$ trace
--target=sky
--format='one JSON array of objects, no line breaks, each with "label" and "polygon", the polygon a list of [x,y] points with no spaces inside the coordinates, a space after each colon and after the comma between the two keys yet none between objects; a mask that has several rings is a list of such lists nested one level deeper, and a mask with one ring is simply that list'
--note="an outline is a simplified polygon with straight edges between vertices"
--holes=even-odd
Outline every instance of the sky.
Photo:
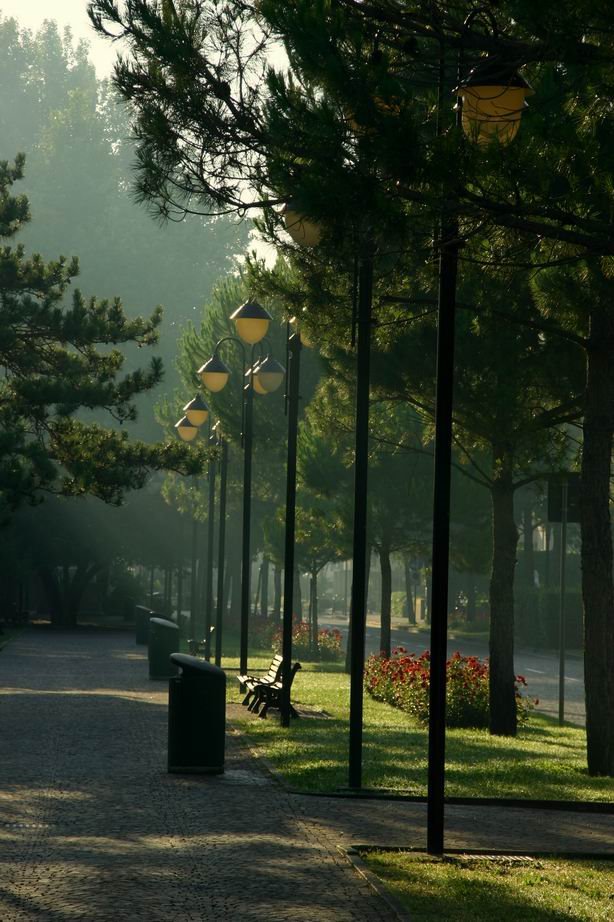
[{"label": "sky", "polygon": [[36,31],[46,18],[57,21],[61,29],[68,25],[72,28],[75,38],[85,38],[90,44],[90,56],[99,76],[104,77],[109,75],[116,55],[116,50],[110,42],[98,37],[91,27],[87,14],[88,0],[0,0],[0,14],[5,18],[15,18],[22,26]]}]

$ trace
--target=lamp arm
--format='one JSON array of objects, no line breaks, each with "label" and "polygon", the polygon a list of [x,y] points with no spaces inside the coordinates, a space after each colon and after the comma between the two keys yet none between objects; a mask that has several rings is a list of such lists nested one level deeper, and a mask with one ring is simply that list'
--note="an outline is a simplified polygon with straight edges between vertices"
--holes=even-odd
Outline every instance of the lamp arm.
[{"label": "lamp arm", "polygon": [[214,357],[218,356],[221,346],[228,342],[238,345],[241,351],[242,361],[241,390],[241,446],[244,447],[245,413],[245,389],[243,383],[246,371],[247,357],[244,343],[237,337],[230,335],[220,338],[216,344],[213,353]]}]

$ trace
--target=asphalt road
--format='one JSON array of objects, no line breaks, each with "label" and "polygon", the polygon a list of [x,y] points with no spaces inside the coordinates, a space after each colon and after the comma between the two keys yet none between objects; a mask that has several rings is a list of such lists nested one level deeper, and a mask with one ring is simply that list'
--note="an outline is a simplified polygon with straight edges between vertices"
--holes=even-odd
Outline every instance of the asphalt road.
[{"label": "asphalt road", "polygon": [[[528,684],[526,693],[539,700],[538,711],[558,717],[559,654],[519,649],[515,651],[515,672],[524,676]],[[566,660],[565,679],[565,720],[571,723],[584,726],[585,720],[583,661],[581,657],[569,655]],[[429,634],[425,631],[416,632],[397,628],[392,631],[392,646],[404,646],[411,652],[420,653],[429,646]],[[488,656],[488,645],[484,641],[462,638],[456,638],[452,635],[448,644],[448,654],[458,651],[464,655],[473,655],[484,658]],[[369,622],[366,633],[366,655],[379,651],[379,628]],[[320,627],[338,628],[346,638],[348,625],[342,620],[325,617],[320,617]]]}]

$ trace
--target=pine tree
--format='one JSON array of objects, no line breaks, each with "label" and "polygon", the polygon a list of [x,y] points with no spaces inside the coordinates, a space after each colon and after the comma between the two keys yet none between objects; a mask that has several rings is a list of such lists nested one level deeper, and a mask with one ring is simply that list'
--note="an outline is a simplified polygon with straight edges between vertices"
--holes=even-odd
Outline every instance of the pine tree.
[{"label": "pine tree", "polygon": [[[122,374],[123,356],[119,347],[131,342],[143,347],[155,343],[162,313],[158,308],[149,319],[128,319],[118,298],[110,301],[87,298],[76,289],[69,305],[64,305],[70,285],[78,273],[78,261],[62,258],[46,263],[38,254],[27,258],[23,246],[6,243],[0,250],[0,364],[4,372],[0,386],[0,495],[4,504],[14,507],[24,500],[36,500],[43,490],[75,495],[90,493],[110,502],[120,502],[124,490],[142,486],[150,470],[169,467],[184,470],[197,470],[203,460],[176,444],[152,445],[129,441],[126,432],[106,428],[95,418],[104,412],[119,424],[135,418],[134,398],[159,383],[162,373],[161,362],[153,358],[148,368]],[[15,237],[30,217],[27,198],[12,194],[12,186],[23,177],[24,157],[19,155],[14,164],[0,161],[0,236],[5,242]]]}]

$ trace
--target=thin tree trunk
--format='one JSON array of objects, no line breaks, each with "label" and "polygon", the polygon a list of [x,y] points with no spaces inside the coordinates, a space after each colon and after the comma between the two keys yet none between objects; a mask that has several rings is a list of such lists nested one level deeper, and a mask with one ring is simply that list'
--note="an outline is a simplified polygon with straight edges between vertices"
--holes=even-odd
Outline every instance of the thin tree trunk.
[{"label": "thin tree trunk", "polygon": [[533,522],[532,507],[527,498],[523,508],[523,541],[524,545],[523,552],[523,568],[526,587],[530,590],[534,589],[534,581],[535,561],[533,543]]},{"label": "thin tree trunk", "polygon": [[545,547],[544,570],[544,587],[547,591],[550,587],[550,555],[551,529],[548,521],[546,521],[544,526],[545,532]]},{"label": "thin tree trunk", "polygon": [[317,569],[312,569],[310,576],[310,632],[312,652],[317,655],[318,651],[318,635],[319,631],[318,618],[318,573]]},{"label": "thin tree trunk", "polygon": [[347,675],[351,674],[351,655],[352,633],[352,625],[351,606],[351,602],[350,605],[349,617],[346,650],[344,671]]},{"label": "thin tree trunk", "polygon": [[262,576],[261,591],[261,614],[264,618],[268,618],[269,610],[269,561],[268,557],[264,557],[262,562],[261,571]]},{"label": "thin tree trunk", "polygon": [[517,729],[514,662],[514,596],[513,589],[518,537],[518,532],[514,517],[514,490],[511,472],[511,459],[503,450],[495,453],[499,473],[491,489],[493,541],[493,554],[490,589],[490,732],[494,735],[515,736]]},{"label": "thin tree trunk", "polygon": [[259,602],[261,599],[262,577],[263,575],[262,565],[258,569],[258,573],[256,587],[254,596],[253,601],[253,616],[256,617],[258,613],[259,609]]},{"label": "thin tree trunk", "polygon": [[388,659],[391,654],[391,605],[392,583],[392,571],[389,547],[384,544],[378,550],[380,562],[381,578],[381,599],[380,630],[380,650]]},{"label": "thin tree trunk", "polygon": [[276,564],[274,567],[273,584],[274,587],[273,618],[275,625],[279,624],[281,620],[282,585],[282,570],[280,566]]},{"label": "thin tree trunk", "polygon": [[51,623],[57,627],[63,626],[63,604],[62,595],[56,569],[49,567],[41,567],[38,571],[40,582],[46,597],[49,610]]},{"label": "thin tree trunk", "polygon": [[611,358],[611,346],[614,324],[600,315],[591,317],[591,339],[587,359],[587,378],[582,465],[582,547],[581,551],[582,573],[582,588],[585,616],[585,680],[588,771],[590,775],[614,776],[614,614],[613,555],[610,510],[610,482],[614,419],[614,382]]},{"label": "thin tree trunk", "polygon": [[300,574],[297,566],[295,568],[293,586],[293,613],[296,621],[301,622],[302,620],[302,596]]},{"label": "thin tree trunk", "polygon": [[473,623],[476,619],[476,589],[475,578],[473,574],[469,574],[469,581],[467,585],[467,623]]},{"label": "thin tree trunk", "polygon": [[409,624],[416,625],[416,611],[414,599],[413,588],[411,565],[408,557],[404,555],[403,561],[405,588],[406,592],[405,613]]}]

